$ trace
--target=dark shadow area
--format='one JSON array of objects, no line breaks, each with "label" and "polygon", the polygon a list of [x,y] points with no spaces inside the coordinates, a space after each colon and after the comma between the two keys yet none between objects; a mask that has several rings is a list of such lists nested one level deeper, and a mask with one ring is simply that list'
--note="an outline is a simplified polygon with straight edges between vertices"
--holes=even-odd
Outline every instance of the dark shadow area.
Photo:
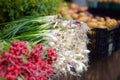
[{"label": "dark shadow area", "polygon": [[99,16],[104,17],[108,16],[112,18],[119,19],[120,19],[120,10],[119,10],[105,9],[96,8],[92,8],[87,11],[91,13],[95,16]]}]

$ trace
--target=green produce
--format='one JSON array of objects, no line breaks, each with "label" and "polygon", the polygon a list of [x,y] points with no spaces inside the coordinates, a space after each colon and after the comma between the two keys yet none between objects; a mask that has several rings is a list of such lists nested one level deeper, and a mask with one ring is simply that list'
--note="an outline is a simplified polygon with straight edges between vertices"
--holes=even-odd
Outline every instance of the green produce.
[{"label": "green produce", "polygon": [[11,22],[6,24],[5,27],[5,29],[0,31],[0,38],[3,40],[10,40],[14,39],[27,41],[32,42],[34,42],[34,44],[40,43],[44,44],[48,41],[44,38],[47,34],[46,35],[47,30],[48,30],[52,29],[52,25],[50,25],[54,22],[50,20],[53,20],[55,16],[46,16],[44,17],[30,18],[26,18],[14,21]]},{"label": "green produce", "polygon": [[26,16],[42,16],[56,14],[58,11],[59,5],[61,4],[62,0],[0,0],[0,23],[6,22],[7,20],[7,22],[13,20]]}]

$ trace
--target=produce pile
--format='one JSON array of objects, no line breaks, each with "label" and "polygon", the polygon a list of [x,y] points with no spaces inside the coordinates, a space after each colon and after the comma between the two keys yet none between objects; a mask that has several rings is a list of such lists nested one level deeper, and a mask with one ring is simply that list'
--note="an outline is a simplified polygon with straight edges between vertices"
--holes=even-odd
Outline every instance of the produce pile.
[{"label": "produce pile", "polygon": [[18,19],[22,17],[29,16],[43,16],[57,14],[58,12],[59,5],[62,3],[62,0],[13,0],[15,1],[11,0],[0,0],[0,11],[1,9],[0,18],[0,23],[7,22]]},{"label": "produce pile", "polygon": [[[22,80],[20,79],[25,80],[47,80],[50,76],[53,72],[54,74],[54,70],[52,66],[52,62],[54,62],[57,58],[55,51],[52,49],[46,49],[47,53],[46,54],[44,49],[43,51],[43,47],[38,45],[33,48],[31,52],[29,52],[27,45],[26,46],[25,42],[21,41],[22,42],[12,42],[12,44],[10,48],[9,52],[4,52],[2,56],[0,56],[0,77],[5,78],[8,80]],[[46,56],[45,58],[43,57]]]},{"label": "produce pile", "polygon": [[[85,23],[76,21],[74,20],[67,20],[55,15],[56,16],[48,16],[31,18],[27,18],[21,19],[8,23],[5,25],[5,29],[0,31],[0,39],[1,45],[0,52],[1,56],[0,61],[0,77],[5,78],[8,80],[14,80],[18,79],[27,80],[46,80],[50,78],[54,73],[62,73],[66,74],[66,72],[70,72],[73,75],[78,75],[85,70],[87,70],[88,62],[88,55],[89,51],[86,46],[89,41],[88,42],[87,32],[89,28]],[[75,70],[74,72],[72,69],[73,67]]]},{"label": "produce pile", "polygon": [[94,28],[105,28],[110,29],[114,28],[118,25],[118,21],[115,19],[108,17],[93,16],[92,14],[83,12],[77,13],[74,12],[69,10],[68,6],[62,6],[60,10],[60,15],[65,18],[76,20],[78,21],[87,23],[88,26],[93,29]]},{"label": "produce pile", "polygon": [[58,55],[58,58],[54,65],[57,70],[61,72],[66,72],[66,70],[70,72],[71,74],[75,74],[76,73],[72,72],[71,67],[74,67],[76,72],[77,74],[78,72],[78,74],[84,70],[88,70],[87,69],[86,65],[88,61],[88,55],[89,51],[88,51],[86,46],[87,46],[88,41],[87,36],[86,34],[89,29],[85,23],[82,23],[74,21],[66,20],[67,21],[63,21],[57,24],[61,27],[57,30],[52,30],[49,34],[53,35],[54,39],[55,40],[50,40],[52,41],[48,44],[52,47],[54,47]]}]

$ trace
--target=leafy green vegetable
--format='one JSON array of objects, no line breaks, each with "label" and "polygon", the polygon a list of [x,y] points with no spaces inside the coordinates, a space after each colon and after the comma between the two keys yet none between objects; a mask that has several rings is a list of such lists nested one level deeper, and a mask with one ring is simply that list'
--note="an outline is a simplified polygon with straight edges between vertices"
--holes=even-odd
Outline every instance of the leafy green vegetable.
[{"label": "leafy green vegetable", "polygon": [[0,23],[6,22],[7,20],[7,22],[13,20],[26,16],[43,16],[50,15],[58,13],[58,8],[62,1],[63,0],[0,0],[0,12],[1,10],[0,15]]},{"label": "leafy green vegetable", "polygon": [[6,27],[6,29],[0,31],[1,35],[0,33],[0,39],[2,40],[6,40],[6,41],[10,40],[10,41],[14,39],[17,40],[21,40],[30,42],[34,44],[34,45],[39,43],[40,45],[40,43],[45,44],[49,43],[48,42],[45,38],[47,34],[46,33],[47,30],[52,29],[51,25],[52,26],[50,21],[48,21],[52,18],[54,18],[54,16],[45,16],[43,17],[27,18],[22,19],[10,22],[5,25]]}]

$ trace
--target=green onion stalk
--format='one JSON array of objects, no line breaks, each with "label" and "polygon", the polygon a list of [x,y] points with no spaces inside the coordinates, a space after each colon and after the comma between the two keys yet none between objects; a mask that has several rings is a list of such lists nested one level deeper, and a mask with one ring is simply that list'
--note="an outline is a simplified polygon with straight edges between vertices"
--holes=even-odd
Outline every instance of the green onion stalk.
[{"label": "green onion stalk", "polygon": [[48,44],[49,41],[46,39],[47,35],[48,35],[47,32],[52,29],[56,29],[54,28],[53,27],[53,26],[56,16],[43,16],[45,17],[30,18],[22,19],[10,22],[11,23],[3,24],[7,27],[5,29],[0,31],[0,39],[1,45],[4,41],[8,43],[9,43],[16,40],[18,41],[18,40],[22,41],[26,41],[32,44],[32,45],[39,44],[44,45]]}]

